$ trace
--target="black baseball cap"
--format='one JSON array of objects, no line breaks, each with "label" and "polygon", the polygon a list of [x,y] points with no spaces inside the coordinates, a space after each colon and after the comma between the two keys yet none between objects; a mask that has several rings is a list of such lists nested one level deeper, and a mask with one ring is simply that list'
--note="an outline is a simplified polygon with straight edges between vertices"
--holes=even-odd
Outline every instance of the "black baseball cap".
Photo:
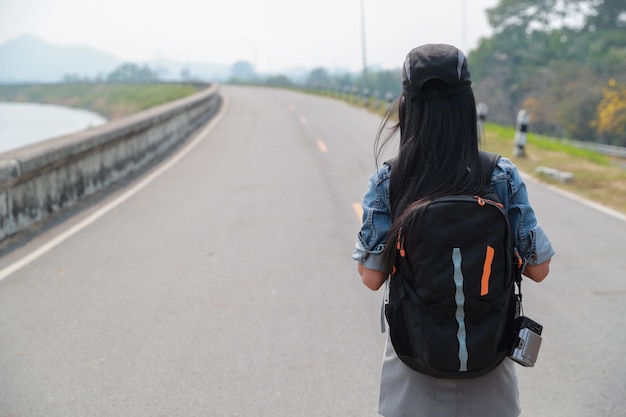
[{"label": "black baseball cap", "polygon": [[[443,44],[426,44],[410,50],[406,58],[402,72],[402,81],[403,93],[409,97],[424,98],[429,98],[456,94],[472,85],[467,60],[462,51],[451,45]],[[445,89],[424,91],[424,87],[427,82],[436,79],[444,83]]]}]

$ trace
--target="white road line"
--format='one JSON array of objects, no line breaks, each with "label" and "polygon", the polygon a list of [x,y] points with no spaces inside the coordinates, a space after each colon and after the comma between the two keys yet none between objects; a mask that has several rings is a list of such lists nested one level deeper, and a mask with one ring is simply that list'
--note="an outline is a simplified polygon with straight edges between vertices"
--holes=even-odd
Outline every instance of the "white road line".
[{"label": "white road line", "polygon": [[130,198],[144,188],[161,175],[170,169],[195,148],[223,117],[227,110],[228,106],[228,101],[226,97],[222,97],[223,101],[221,109],[212,119],[205,128],[195,135],[191,141],[183,148],[176,153],[173,157],[158,167],[138,183],[111,202],[101,208],[88,217],[52,239],[25,256],[4,268],[0,272],[0,282],[4,279],[50,251],[63,242],[90,225],[121,204]]}]

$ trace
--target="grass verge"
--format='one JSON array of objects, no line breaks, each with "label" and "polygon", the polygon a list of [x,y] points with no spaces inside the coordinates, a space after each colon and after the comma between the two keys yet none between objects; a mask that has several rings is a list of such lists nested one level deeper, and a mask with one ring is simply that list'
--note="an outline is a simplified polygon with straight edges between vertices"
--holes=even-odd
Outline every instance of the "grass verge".
[{"label": "grass verge", "polygon": [[43,84],[21,85],[0,85],[0,101],[15,102],[33,102],[59,105],[90,110],[98,113],[110,119],[120,118],[154,106],[188,96],[206,87],[199,85],[175,83],[139,84],[80,83],[74,84]]},{"label": "grass verge", "polygon": [[[511,159],[522,171],[534,176],[542,181],[612,209],[626,215],[626,172],[623,159],[614,158],[537,135],[529,133],[526,148],[527,157],[513,157],[515,129],[488,123],[485,126],[485,139],[483,143],[484,149],[500,154]],[[540,166],[547,167],[574,174],[574,182],[562,183],[546,175],[537,174],[536,169]]]}]

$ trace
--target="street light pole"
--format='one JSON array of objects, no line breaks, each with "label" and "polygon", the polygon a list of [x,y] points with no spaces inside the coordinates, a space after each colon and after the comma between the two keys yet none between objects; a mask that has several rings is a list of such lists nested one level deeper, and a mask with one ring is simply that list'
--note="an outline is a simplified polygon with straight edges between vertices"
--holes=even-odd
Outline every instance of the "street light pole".
[{"label": "street light pole", "polygon": [[360,0],[361,24],[361,36],[362,56],[363,74],[364,82],[367,86],[367,68],[366,45],[366,40],[365,17],[365,13],[364,0]]},{"label": "street light pole", "polygon": [[462,32],[462,48],[465,54],[467,54],[468,53],[467,48],[467,4],[466,0],[461,0],[462,4],[461,11],[462,9],[462,20],[461,24]]}]

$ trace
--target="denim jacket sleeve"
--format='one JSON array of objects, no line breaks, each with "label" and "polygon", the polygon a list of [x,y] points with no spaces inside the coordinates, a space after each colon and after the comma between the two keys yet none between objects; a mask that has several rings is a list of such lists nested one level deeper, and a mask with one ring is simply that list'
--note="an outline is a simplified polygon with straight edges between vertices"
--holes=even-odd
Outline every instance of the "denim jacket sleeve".
[{"label": "denim jacket sleeve", "polygon": [[391,214],[389,208],[389,183],[390,169],[388,165],[384,164],[377,172],[373,173],[369,180],[368,189],[363,199],[362,206],[363,210],[362,225],[358,233],[358,237],[352,257],[354,259],[370,269],[384,271],[381,260],[381,255],[385,247],[387,235],[392,223]]},{"label": "denim jacket sleeve", "polygon": [[537,221],[535,213],[530,204],[525,184],[519,172],[513,163],[508,158],[500,158],[492,176],[491,187],[497,194],[503,204],[508,217],[513,237],[514,244],[525,262],[531,265],[541,264],[551,258],[555,253],[547,236]]}]

